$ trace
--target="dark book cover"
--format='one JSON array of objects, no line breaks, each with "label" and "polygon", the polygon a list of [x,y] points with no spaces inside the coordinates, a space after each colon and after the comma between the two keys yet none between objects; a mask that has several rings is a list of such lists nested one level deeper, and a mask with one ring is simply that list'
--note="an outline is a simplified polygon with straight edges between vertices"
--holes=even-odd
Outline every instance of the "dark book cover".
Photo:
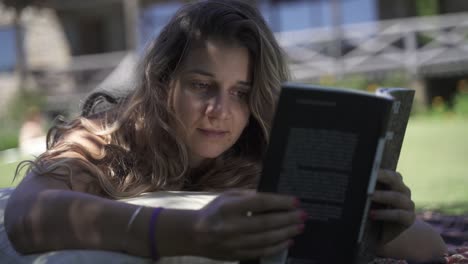
[{"label": "dark book cover", "polygon": [[[404,88],[379,88],[376,92],[377,95],[386,97],[390,97],[394,99],[391,112],[389,118],[387,128],[385,145],[380,164],[381,169],[396,170],[407,125],[410,116],[415,90]],[[373,222],[369,221],[365,226],[363,239],[359,245],[358,253],[355,262],[359,264],[366,264],[373,260],[376,256],[376,247],[382,231],[383,226],[381,222]],[[378,186],[375,188],[385,188],[385,186],[376,185]]]},{"label": "dark book cover", "polygon": [[282,254],[261,260],[243,261],[241,263],[335,264],[350,263],[355,259],[364,234],[363,229],[367,222],[367,211],[370,206],[369,194],[373,192],[384,147],[389,115],[392,108],[393,99],[387,96],[377,96],[373,94],[345,89],[325,88],[301,84],[288,83],[283,85],[271,133],[271,141],[265,157],[262,174],[258,187],[258,191],[290,194],[300,198],[302,207],[308,215],[304,232],[295,238],[295,245]]}]

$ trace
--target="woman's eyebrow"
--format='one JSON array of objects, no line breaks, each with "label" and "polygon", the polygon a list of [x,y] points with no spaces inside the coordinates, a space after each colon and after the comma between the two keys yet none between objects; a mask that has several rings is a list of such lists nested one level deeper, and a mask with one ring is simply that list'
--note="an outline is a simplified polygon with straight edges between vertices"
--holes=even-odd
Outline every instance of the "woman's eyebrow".
[{"label": "woman's eyebrow", "polygon": [[193,73],[197,74],[204,75],[211,77],[215,77],[214,74],[211,73],[207,71],[200,69],[191,69],[183,72],[186,74],[190,74]]},{"label": "woman's eyebrow", "polygon": [[[194,68],[196,69],[190,69],[183,72],[186,74],[197,74],[204,75],[210,77],[215,78],[215,75],[205,70]],[[237,81],[237,83],[243,86],[247,86],[248,87],[252,86],[252,82],[250,81]]]}]

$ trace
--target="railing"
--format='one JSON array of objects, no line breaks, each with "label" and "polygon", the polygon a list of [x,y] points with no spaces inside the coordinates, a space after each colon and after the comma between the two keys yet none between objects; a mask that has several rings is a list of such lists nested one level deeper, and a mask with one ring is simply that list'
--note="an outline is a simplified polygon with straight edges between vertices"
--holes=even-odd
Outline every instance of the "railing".
[{"label": "railing", "polygon": [[299,80],[313,79],[321,76],[371,72],[380,71],[404,70],[411,74],[435,75],[442,74],[450,74],[461,71],[468,71],[468,13],[458,13],[460,14],[401,19],[359,24],[347,25],[337,28],[324,28],[278,33],[277,38],[289,57],[292,72],[295,78]]},{"label": "railing", "polygon": [[56,69],[53,70],[47,69],[32,71],[31,73],[39,86],[47,97],[48,105],[48,110],[53,111],[77,111],[79,106],[77,102],[93,89],[97,87],[119,64],[128,53],[127,51],[122,52],[115,52],[93,55],[88,55],[76,56],[72,58],[72,63],[66,68],[58,70]]},{"label": "railing", "polygon": [[[309,80],[329,75],[339,76],[356,73],[366,73],[387,71],[402,70],[414,75],[420,74],[426,75],[454,74],[468,71],[468,12],[460,14],[390,20],[377,22],[348,25],[338,28],[323,28],[277,33],[276,37],[287,54],[294,79],[299,80]],[[98,86],[121,61],[127,52],[116,52],[106,54],[75,57],[71,66],[67,69],[59,71],[43,71],[36,73],[37,77],[43,74],[41,87],[49,87],[48,92],[51,108],[62,109],[66,107],[70,109],[69,101],[76,102],[92,89]]]}]

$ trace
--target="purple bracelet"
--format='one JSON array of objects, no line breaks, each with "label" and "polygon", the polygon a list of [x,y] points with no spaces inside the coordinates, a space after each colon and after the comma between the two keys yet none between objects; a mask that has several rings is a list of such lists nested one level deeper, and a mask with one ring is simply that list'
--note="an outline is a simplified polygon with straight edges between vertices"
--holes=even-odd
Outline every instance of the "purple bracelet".
[{"label": "purple bracelet", "polygon": [[162,210],[163,208],[161,207],[159,207],[154,209],[151,216],[150,225],[149,237],[150,243],[151,256],[152,260],[156,261],[159,260],[159,259],[156,246],[156,242],[155,231],[156,221],[159,214]]}]

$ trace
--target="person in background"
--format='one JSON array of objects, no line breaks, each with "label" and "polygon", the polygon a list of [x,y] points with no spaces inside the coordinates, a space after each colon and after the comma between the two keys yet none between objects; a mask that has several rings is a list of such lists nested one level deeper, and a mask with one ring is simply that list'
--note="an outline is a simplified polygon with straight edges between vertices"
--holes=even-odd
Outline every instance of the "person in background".
[{"label": "person in background", "polygon": [[38,107],[29,107],[26,112],[25,119],[20,129],[19,136],[19,149],[23,155],[28,155],[32,154],[34,155],[38,155],[45,151],[45,141],[44,120]]}]

